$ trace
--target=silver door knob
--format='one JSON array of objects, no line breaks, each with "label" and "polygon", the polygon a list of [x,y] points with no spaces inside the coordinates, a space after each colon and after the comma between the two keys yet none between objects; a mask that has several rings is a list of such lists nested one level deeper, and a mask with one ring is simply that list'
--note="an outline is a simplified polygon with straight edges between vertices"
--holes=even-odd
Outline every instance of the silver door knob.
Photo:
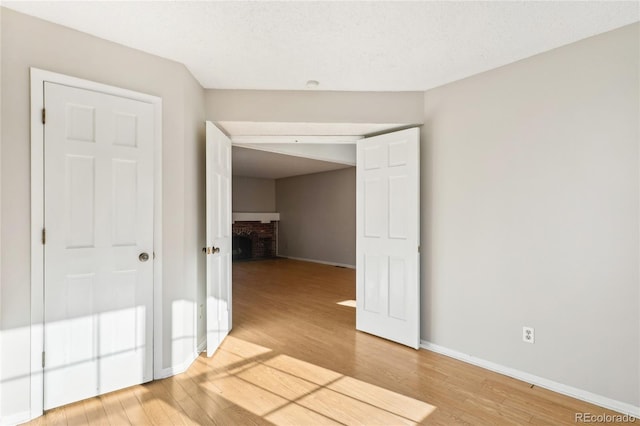
[{"label": "silver door knob", "polygon": [[149,260],[149,254],[145,252],[144,252],[139,255],[139,259],[141,262],[145,262]]}]

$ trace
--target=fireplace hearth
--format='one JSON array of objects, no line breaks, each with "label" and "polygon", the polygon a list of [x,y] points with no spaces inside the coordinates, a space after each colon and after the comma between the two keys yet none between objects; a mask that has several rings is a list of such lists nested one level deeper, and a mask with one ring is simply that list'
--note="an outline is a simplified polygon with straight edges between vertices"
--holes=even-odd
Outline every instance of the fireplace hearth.
[{"label": "fireplace hearth", "polygon": [[232,260],[250,260],[252,257],[252,238],[248,236],[238,235],[234,235],[232,238]]},{"label": "fireplace hearth", "polygon": [[266,259],[276,257],[277,253],[277,222],[273,221],[266,223],[259,221],[244,221],[235,221],[232,226],[232,260],[236,261],[245,260],[253,260]]}]

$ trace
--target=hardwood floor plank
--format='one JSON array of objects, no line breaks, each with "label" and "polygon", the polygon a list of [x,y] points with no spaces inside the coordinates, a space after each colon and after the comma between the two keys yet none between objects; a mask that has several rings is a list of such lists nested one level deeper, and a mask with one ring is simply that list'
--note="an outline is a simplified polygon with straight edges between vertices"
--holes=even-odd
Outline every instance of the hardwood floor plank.
[{"label": "hardwood floor plank", "polygon": [[532,418],[532,414],[528,411],[517,408],[510,410],[504,410],[503,405],[492,400],[477,396],[474,398],[470,398],[465,401],[464,409],[465,413],[472,413],[476,416],[495,424],[506,424],[519,425],[529,423]]},{"label": "hardwood floor plank", "polygon": [[168,414],[163,407],[164,401],[156,397],[148,386],[142,385],[144,386],[137,386],[133,388],[133,392],[143,409],[146,415],[150,420],[151,423],[155,425],[173,425]]},{"label": "hardwood floor plank", "polygon": [[410,398],[395,392],[349,377],[343,377],[327,385],[327,388],[349,397],[373,406],[378,407],[388,412],[416,422],[420,422],[434,411],[436,407],[416,399]]},{"label": "hardwood floor plank", "polygon": [[130,423],[134,425],[145,424],[151,424],[151,419],[146,414],[144,408],[133,392],[133,388],[129,388],[122,390],[115,393],[117,397],[120,401]]},{"label": "hardwood floor plank", "polygon": [[436,409],[436,411],[431,414],[425,419],[420,423],[427,425],[440,425],[444,426],[453,425],[473,425],[462,418],[462,414],[458,410],[454,409],[443,410],[441,409]]},{"label": "hardwood floor plank", "polygon": [[106,413],[109,424],[113,426],[118,425],[124,425],[131,424],[122,405],[120,401],[115,392],[112,392],[107,394],[102,395],[97,398],[101,404]]},{"label": "hardwood floor plank", "polygon": [[267,420],[248,411],[238,406],[234,405],[224,410],[223,415],[219,422],[220,425],[232,425],[255,426],[263,426],[272,425],[272,423]]},{"label": "hardwood floor plank", "polygon": [[78,426],[87,425],[88,421],[85,413],[83,401],[80,401],[64,406],[65,415],[67,422],[66,424],[69,426]]},{"label": "hardwood floor plank", "polygon": [[59,407],[47,411],[45,415],[40,418],[45,420],[45,424],[53,426],[60,426],[67,425],[67,421],[64,407]]},{"label": "hardwood floor plank", "polygon": [[296,404],[287,404],[287,405],[264,417],[265,419],[277,425],[286,426],[312,425],[325,426],[323,425],[331,426],[343,424],[321,414]]},{"label": "hardwood floor plank", "polygon": [[191,424],[190,420],[183,411],[181,407],[171,393],[167,391],[164,382],[170,379],[165,379],[156,381],[145,384],[144,387],[151,393],[151,397],[155,399],[161,406],[164,414],[171,424],[178,426],[182,426]]},{"label": "hardwood floor plank", "polygon": [[108,419],[107,414],[99,398],[91,398],[84,401],[83,400],[84,408],[88,424],[102,426],[107,426],[110,424]]},{"label": "hardwood floor plank", "polygon": [[177,376],[169,378],[162,381],[167,389],[175,399],[175,400],[182,410],[183,414],[188,418],[188,424],[203,425],[214,424],[214,417],[210,417],[208,416],[206,406],[201,406],[195,402],[191,395],[185,390]]}]

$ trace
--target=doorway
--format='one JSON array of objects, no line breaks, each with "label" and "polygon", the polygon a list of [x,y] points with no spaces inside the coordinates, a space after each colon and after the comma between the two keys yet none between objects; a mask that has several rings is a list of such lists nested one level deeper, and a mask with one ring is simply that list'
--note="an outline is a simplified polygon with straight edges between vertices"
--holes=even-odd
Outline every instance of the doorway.
[{"label": "doorway", "polygon": [[[419,345],[419,250],[419,133],[415,128],[369,138],[358,143],[358,233],[359,245],[357,258],[358,272],[357,284],[358,290],[358,329],[408,345],[417,349]],[[308,143],[312,137],[300,138],[286,135],[290,146],[279,145],[277,150],[295,152],[295,157],[301,157],[302,146],[298,144],[301,138]],[[258,151],[274,151],[273,146],[277,136],[270,135],[262,145],[250,147]],[[249,142],[260,145],[255,136],[235,138],[231,135],[234,141],[241,140],[240,147]],[[319,149],[327,138],[319,138],[322,142],[313,147],[311,156],[318,155]],[[386,250],[384,246],[391,246],[392,250]]]}]

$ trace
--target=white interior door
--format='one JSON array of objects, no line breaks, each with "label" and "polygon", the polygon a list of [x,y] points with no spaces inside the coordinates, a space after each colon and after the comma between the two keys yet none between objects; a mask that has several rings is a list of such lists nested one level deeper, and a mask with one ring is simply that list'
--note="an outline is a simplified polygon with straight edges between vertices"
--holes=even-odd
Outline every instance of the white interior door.
[{"label": "white interior door", "polygon": [[229,332],[231,328],[231,228],[232,221],[231,208],[231,140],[211,122],[206,122],[206,221],[207,245],[204,249],[207,257],[206,267],[207,293],[206,313],[207,335],[207,356],[211,356],[215,351]]},{"label": "white interior door", "polygon": [[419,256],[419,129],[413,128],[360,140],[357,144],[357,251],[356,278],[356,329],[415,348],[419,347],[420,321]]},{"label": "white interior door", "polygon": [[44,176],[45,240],[44,291],[44,408],[47,409],[151,380],[153,368],[153,168],[154,112],[152,104],[52,83],[44,83],[46,122],[44,129],[45,171]]}]

